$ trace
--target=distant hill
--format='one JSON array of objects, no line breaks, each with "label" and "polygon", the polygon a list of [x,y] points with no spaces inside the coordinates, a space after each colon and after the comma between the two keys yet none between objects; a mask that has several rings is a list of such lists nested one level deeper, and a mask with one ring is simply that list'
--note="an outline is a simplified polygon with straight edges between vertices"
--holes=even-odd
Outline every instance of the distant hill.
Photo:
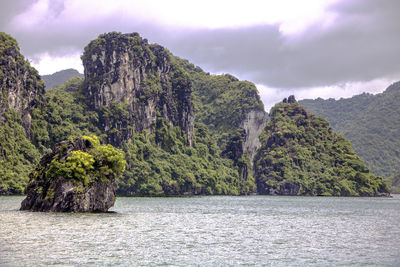
[{"label": "distant hill", "polygon": [[42,79],[45,83],[45,89],[47,90],[64,83],[68,80],[73,77],[77,77],[82,78],[85,76],[77,71],[78,70],[72,69],[67,69],[65,70],[59,71],[49,75],[45,75],[41,76]]},{"label": "distant hill", "polygon": [[382,93],[375,95],[365,93],[346,99],[335,100],[333,99],[324,100],[320,98],[313,100],[303,100],[299,103],[304,106],[308,111],[326,118],[334,130],[341,133],[350,140],[354,149],[365,161],[367,165],[374,174],[384,176],[385,179],[400,172],[400,82],[396,82],[390,86]]}]

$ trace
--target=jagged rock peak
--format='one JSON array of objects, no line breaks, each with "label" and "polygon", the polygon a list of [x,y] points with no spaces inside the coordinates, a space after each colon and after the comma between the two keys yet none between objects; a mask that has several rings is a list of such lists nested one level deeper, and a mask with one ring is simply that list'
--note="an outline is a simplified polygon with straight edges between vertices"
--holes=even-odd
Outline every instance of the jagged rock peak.
[{"label": "jagged rock peak", "polygon": [[115,113],[116,106],[127,112],[125,118],[116,122],[109,116],[100,117],[102,126],[107,133],[111,129],[122,130],[121,135],[111,135],[111,143],[118,144],[123,138],[129,138],[132,134],[129,128],[141,132],[145,130],[151,133],[158,119],[164,118],[175,126],[179,126],[186,135],[188,144],[192,145],[193,139],[194,118],[192,98],[192,89],[190,80],[186,73],[175,63],[169,51],[156,44],[148,44],[147,40],[140,37],[138,33],[123,34],[114,32],[101,35],[86,46],[82,58],[85,76],[85,83],[89,105],[95,109],[108,109],[111,113]]},{"label": "jagged rock peak", "polygon": [[284,98],[283,101],[283,103],[297,103],[297,102],[294,95],[289,96],[288,98]]},{"label": "jagged rock peak", "polygon": [[0,102],[0,124],[5,121],[4,113],[11,110],[16,111],[22,120],[22,124],[28,137],[30,136],[31,120],[32,116],[31,115],[32,110],[43,101],[44,89],[44,84],[38,73],[23,56],[20,52],[17,41],[10,36],[4,33],[0,33],[0,85],[1,89]]}]

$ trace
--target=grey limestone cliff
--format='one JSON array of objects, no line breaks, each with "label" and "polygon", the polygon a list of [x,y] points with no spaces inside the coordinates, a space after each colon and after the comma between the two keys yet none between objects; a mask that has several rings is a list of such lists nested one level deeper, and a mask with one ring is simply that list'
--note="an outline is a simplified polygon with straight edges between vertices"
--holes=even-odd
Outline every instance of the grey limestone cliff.
[{"label": "grey limestone cliff", "polygon": [[185,73],[172,61],[172,57],[168,51],[159,45],[149,45],[146,39],[142,39],[137,33],[123,34],[114,32],[102,35],[87,46],[82,57],[85,73],[85,81],[89,105],[101,113],[100,120],[101,126],[108,134],[110,142],[117,145],[123,140],[131,137],[134,131],[152,133],[158,119],[164,119],[173,125],[179,127],[186,136],[188,145],[192,145],[193,139],[194,117],[193,111],[191,82]]},{"label": "grey limestone cliff", "polygon": [[243,129],[245,133],[245,137],[242,146],[243,151],[248,153],[250,157],[251,161],[252,161],[257,150],[261,145],[259,138],[259,136],[263,130],[265,126],[267,119],[267,113],[263,110],[254,109],[249,111],[241,122],[239,127]]}]

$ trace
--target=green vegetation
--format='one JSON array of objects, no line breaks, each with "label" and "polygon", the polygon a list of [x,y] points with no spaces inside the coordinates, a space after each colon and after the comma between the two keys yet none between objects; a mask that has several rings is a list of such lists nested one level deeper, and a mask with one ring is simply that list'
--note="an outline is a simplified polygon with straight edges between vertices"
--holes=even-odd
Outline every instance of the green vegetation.
[{"label": "green vegetation", "polygon": [[243,144],[245,140],[244,132],[240,125],[248,112],[252,110],[255,110],[264,112],[264,107],[258,93],[257,89],[253,83],[246,81],[240,81],[235,77],[229,74],[217,75],[211,75],[205,72],[200,68],[190,63],[186,60],[174,56],[174,61],[182,67],[189,75],[192,85],[195,110],[195,121],[204,124],[208,129],[211,135],[216,141],[220,149],[222,157],[232,159],[236,168],[238,168],[239,176],[243,179],[253,179],[251,161],[248,154],[243,149]]},{"label": "green vegetation", "polygon": [[[0,193],[21,193],[26,185],[29,173],[38,162],[40,155],[38,151],[28,138],[29,134],[29,113],[34,106],[40,106],[42,102],[40,98],[40,93],[43,92],[43,84],[37,72],[20,53],[18,45],[15,39],[4,33],[0,33]],[[24,124],[20,117],[26,115]],[[12,89],[12,94],[9,93]]]},{"label": "green vegetation", "polygon": [[[285,194],[340,196],[372,196],[388,192],[388,188],[384,180],[369,173],[361,158],[356,155],[348,141],[340,135],[334,133],[326,120],[309,113],[296,102],[292,103],[279,103],[272,108],[270,114],[271,120],[267,125],[262,135],[262,146],[255,158],[255,168],[258,190],[259,192]],[[291,188],[287,194],[287,188]]]},{"label": "green vegetation", "polygon": [[211,75],[203,71],[201,68],[197,67],[185,60],[175,57],[175,61],[188,73],[192,83],[195,107],[196,121],[204,123],[209,129],[213,137],[217,139],[219,145],[221,150],[225,150],[226,146],[230,139],[238,136],[239,125],[246,113],[250,110],[264,110],[263,104],[259,96],[257,89],[253,83],[246,81],[240,81],[233,76],[228,74],[218,75]]},{"label": "green vegetation", "polygon": [[28,176],[38,162],[40,157],[39,152],[26,136],[21,120],[16,112],[10,109],[3,114],[5,121],[0,127],[0,187],[0,193],[22,193],[28,181]]},{"label": "green vegetation", "polygon": [[387,179],[388,184],[392,185],[391,186],[391,193],[393,193],[400,194],[400,173],[398,173],[392,176]]},{"label": "green vegetation", "polygon": [[[162,123],[162,125],[155,134],[137,134],[130,140],[123,143],[122,148],[126,152],[127,165],[127,169],[122,180],[119,184],[119,188],[117,192],[124,194],[146,194],[159,195],[170,194],[174,195],[181,194],[228,194],[232,195],[245,194],[255,191],[255,186],[254,179],[243,180],[239,177],[237,167],[234,166],[232,160],[221,158],[219,149],[214,140],[208,133],[207,129],[204,125],[196,124],[195,131],[195,138],[193,147],[185,145],[185,140],[180,133],[180,128],[172,126],[166,123]],[[155,145],[155,138],[162,139],[161,146]]]},{"label": "green vegetation", "polygon": [[31,138],[34,144],[42,151],[47,151],[57,143],[72,137],[76,137],[93,133],[94,134],[101,135],[97,127],[98,119],[98,115],[95,111],[90,111],[86,103],[86,99],[83,92],[83,79],[75,77],[63,84],[55,87],[47,91],[44,97],[46,104],[43,108],[34,110],[32,123]]},{"label": "green vegetation", "polygon": [[[101,145],[99,140],[96,136],[92,135],[90,136],[83,136],[82,139],[90,142],[92,147],[85,151],[77,150],[71,151],[71,155],[64,159],[62,157],[68,144],[63,147],[59,148],[59,153],[55,155],[51,161],[50,167],[46,171],[45,175],[48,180],[54,179],[60,176],[67,179],[73,179],[77,184],[81,184],[85,187],[96,179],[108,181],[111,174],[114,179],[121,177],[125,169],[126,162],[124,158],[124,153],[110,145]],[[36,176],[31,176],[32,181],[36,179]],[[39,171],[36,175],[42,175]]]},{"label": "green vegetation", "polygon": [[[7,95],[8,97],[8,91],[12,88],[19,90],[18,94],[24,98],[24,100],[28,100],[30,97],[29,93],[33,93],[42,92],[44,88],[44,82],[41,80],[37,70],[30,66],[30,64],[20,52],[17,41],[10,36],[0,31],[0,109],[0,117],[4,108],[9,105]],[[38,105],[41,101],[40,99],[36,99]]]},{"label": "green vegetation", "polygon": [[342,134],[351,141],[355,151],[362,157],[372,173],[387,178],[400,172],[400,166],[400,86],[400,81],[387,88],[385,92],[375,95],[365,93],[351,98],[336,100],[332,99],[324,100],[320,98],[315,100],[304,100],[299,102],[309,111],[326,118],[334,130]]}]

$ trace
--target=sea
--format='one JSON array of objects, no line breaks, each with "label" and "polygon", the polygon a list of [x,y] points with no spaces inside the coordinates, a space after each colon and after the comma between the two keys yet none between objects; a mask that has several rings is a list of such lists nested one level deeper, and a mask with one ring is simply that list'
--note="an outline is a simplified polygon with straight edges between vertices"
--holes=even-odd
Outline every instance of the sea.
[{"label": "sea", "polygon": [[161,197],[117,197],[115,205],[108,213],[59,213],[18,211],[24,196],[0,196],[0,266],[400,266],[400,195],[395,195],[391,198],[264,196],[237,196]]}]

